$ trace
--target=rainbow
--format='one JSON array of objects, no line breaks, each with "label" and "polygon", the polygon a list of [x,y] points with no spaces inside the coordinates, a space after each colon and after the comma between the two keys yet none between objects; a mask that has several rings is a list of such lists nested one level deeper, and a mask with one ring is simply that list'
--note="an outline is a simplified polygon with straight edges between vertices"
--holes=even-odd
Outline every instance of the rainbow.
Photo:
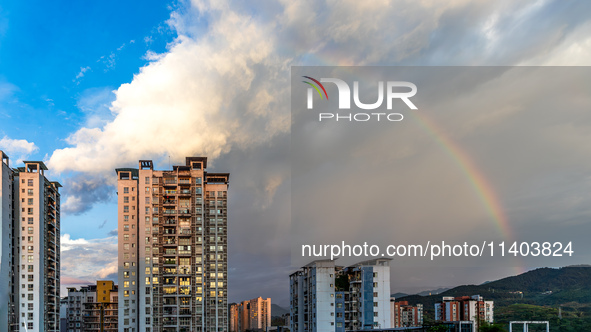
[{"label": "rainbow", "polygon": [[[507,242],[511,243],[516,240],[508,219],[496,194],[493,187],[487,180],[483,173],[477,168],[475,164],[466,152],[456,143],[441,130],[425,115],[417,111],[409,112],[412,118],[427,132],[428,132],[437,143],[455,163],[465,175],[473,189],[476,193],[487,213],[494,222],[503,238]],[[515,263],[516,261],[515,271],[518,275],[528,270],[520,264],[521,259],[518,257],[513,257]]]},{"label": "rainbow", "polygon": [[429,133],[461,170],[466,176],[470,184],[478,196],[489,216],[495,223],[504,239],[508,241],[513,241],[514,237],[508,219],[496,194],[492,186],[487,180],[483,173],[479,170],[466,152],[456,143],[434,124],[427,116],[416,111],[410,112],[411,117],[415,119],[423,129]]}]

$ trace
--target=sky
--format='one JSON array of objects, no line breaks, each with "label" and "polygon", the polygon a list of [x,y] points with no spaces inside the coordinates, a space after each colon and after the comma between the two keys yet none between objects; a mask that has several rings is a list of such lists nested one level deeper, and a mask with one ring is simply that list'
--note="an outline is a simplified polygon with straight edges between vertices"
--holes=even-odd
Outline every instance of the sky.
[{"label": "sky", "polygon": [[[115,167],[136,167],[138,159],[152,159],[160,170],[183,162],[185,156],[208,156],[210,171],[231,172],[229,219],[229,301],[238,301],[261,296],[276,299],[275,303],[287,305],[291,254],[290,116],[290,68],[294,66],[583,66],[591,63],[591,3],[584,1],[283,1],[165,1],[3,2],[0,6],[0,148],[10,156],[14,167],[24,160],[44,160],[49,167],[48,177],[62,182],[62,289],[117,276]],[[551,131],[511,127],[510,120],[528,114],[508,111],[504,113],[477,113],[459,118],[459,114],[434,119],[460,148],[494,186],[510,224],[539,217],[537,207],[555,203],[558,211],[571,211],[568,220],[576,227],[589,217],[588,174],[585,145],[590,122],[582,113],[571,119],[552,119],[562,124]],[[432,268],[394,269],[392,290],[409,292],[468,283],[480,283],[514,274],[514,267],[498,268]],[[432,139],[416,136],[418,141],[395,155],[409,163],[407,176],[427,176],[442,162]],[[493,153],[528,135],[521,149],[501,154],[506,161],[524,151],[535,151],[532,158],[520,158],[519,172],[507,173]],[[542,166],[525,191],[511,184],[530,169],[527,165]],[[450,184],[441,183],[441,194],[463,179],[450,164],[436,170],[449,173]],[[536,139],[546,138],[553,154],[545,154]],[[413,148],[433,152],[417,160]],[[480,235],[478,227],[467,228],[465,236]],[[313,174],[332,171],[323,163]],[[562,213],[547,222],[562,222]],[[412,219],[411,210],[398,217]],[[436,194],[425,206],[438,200]]]}]

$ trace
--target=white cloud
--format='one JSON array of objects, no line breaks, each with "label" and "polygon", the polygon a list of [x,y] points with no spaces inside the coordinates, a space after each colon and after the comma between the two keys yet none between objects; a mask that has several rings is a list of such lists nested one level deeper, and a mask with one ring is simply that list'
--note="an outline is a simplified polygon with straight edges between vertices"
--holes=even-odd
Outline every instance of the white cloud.
[{"label": "white cloud", "polygon": [[19,163],[26,159],[29,155],[37,151],[38,147],[33,142],[29,142],[23,139],[12,139],[5,136],[0,140],[0,150],[3,150],[8,156],[17,160],[17,163]]},{"label": "white cloud", "polygon": [[80,78],[84,77],[85,74],[88,70],[92,69],[88,66],[84,67],[82,67],[81,66],[80,71],[76,76],[74,81],[78,81]]},{"label": "white cloud", "polygon": [[72,239],[69,234],[63,234],[60,239],[61,243],[61,251],[62,275],[66,276],[86,279],[103,278],[107,276],[106,272],[111,271],[113,266],[117,267],[117,237],[115,236],[99,239],[86,239],[82,238]]},{"label": "white cloud", "polygon": [[[287,69],[274,52],[273,30],[246,16],[231,12],[222,13],[219,21],[213,22],[208,34],[197,40],[181,34],[170,51],[157,57],[137,74],[130,84],[124,84],[115,91],[116,99],[110,107],[116,118],[99,128],[83,127],[66,140],[72,147],[55,151],[49,160],[50,167],[57,172],[72,170],[110,175],[114,168],[124,165],[135,165],[138,159],[150,158],[157,159],[170,155],[173,161],[179,161],[188,155],[206,155],[212,159],[236,147],[243,148],[265,142],[289,129],[289,114],[286,96]],[[241,105],[250,105],[250,113]],[[279,104],[278,97],[284,98]]]}]

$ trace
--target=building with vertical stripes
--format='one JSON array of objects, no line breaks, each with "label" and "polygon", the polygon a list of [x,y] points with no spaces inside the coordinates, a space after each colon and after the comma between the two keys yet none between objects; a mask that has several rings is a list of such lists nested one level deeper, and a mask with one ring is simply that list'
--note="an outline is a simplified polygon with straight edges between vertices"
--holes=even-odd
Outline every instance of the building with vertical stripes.
[{"label": "building with vertical stripes", "polygon": [[2,230],[0,250],[0,297],[3,302],[0,306],[0,330],[4,331],[59,332],[60,290],[60,184],[49,180],[45,177],[46,165],[40,161],[24,161],[24,167],[11,168],[9,158],[4,152],[0,151],[1,160],[0,183],[0,215],[2,219]]},{"label": "building with vertical stripes", "polygon": [[119,332],[170,332],[174,331],[209,332],[228,331],[227,274],[227,200],[229,173],[207,173],[207,157],[187,157],[185,165],[173,166],[171,170],[155,170],[151,160],[140,160],[138,168],[116,168],[118,187],[118,234]]}]

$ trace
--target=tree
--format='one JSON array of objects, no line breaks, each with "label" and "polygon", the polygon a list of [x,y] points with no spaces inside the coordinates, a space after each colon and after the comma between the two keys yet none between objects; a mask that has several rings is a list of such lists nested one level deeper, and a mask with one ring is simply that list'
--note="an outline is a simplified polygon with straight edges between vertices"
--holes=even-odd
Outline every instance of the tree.
[{"label": "tree", "polygon": [[491,324],[485,321],[481,321],[479,327],[478,331],[481,332],[506,332],[506,329],[503,328],[501,324]]}]

